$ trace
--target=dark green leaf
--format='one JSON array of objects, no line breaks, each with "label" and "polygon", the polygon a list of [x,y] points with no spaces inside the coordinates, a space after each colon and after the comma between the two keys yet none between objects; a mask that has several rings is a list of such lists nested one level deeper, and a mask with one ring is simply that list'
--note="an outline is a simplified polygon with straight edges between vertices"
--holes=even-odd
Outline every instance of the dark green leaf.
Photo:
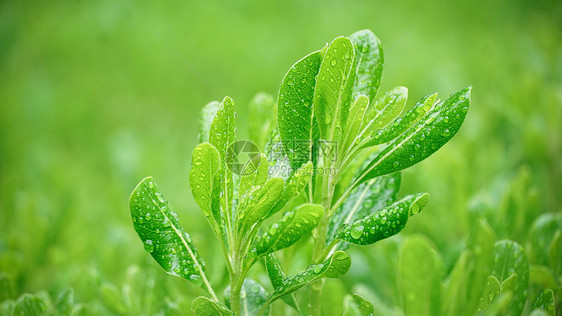
[{"label": "dark green leaf", "polygon": [[60,293],[56,301],[56,305],[55,305],[57,313],[60,315],[70,315],[71,312],[74,304],[74,291],[72,288],[68,288]]},{"label": "dark green leaf", "polygon": [[274,97],[266,93],[260,92],[250,102],[248,111],[249,115],[248,119],[249,129],[249,135],[251,135],[252,139],[260,149],[263,149],[269,135],[276,125],[275,112],[275,105],[276,105]]},{"label": "dark green leaf", "polygon": [[292,211],[286,212],[279,221],[271,225],[267,231],[260,237],[256,241],[256,246],[255,251],[257,258],[290,246],[296,242],[304,235],[314,229],[324,214],[324,209],[321,205],[315,204],[303,204]]},{"label": "dark green leaf", "polygon": [[152,177],[147,177],[140,182],[130,196],[130,209],[135,230],[144,244],[144,247],[165,271],[170,274],[186,279],[202,287],[206,280],[203,263],[199,257],[198,253],[192,243],[190,235],[184,231],[178,221],[177,214],[171,210]]},{"label": "dark green leaf", "polygon": [[277,299],[285,295],[292,293],[305,285],[315,280],[322,278],[338,278],[344,275],[348,271],[351,264],[351,259],[348,254],[342,251],[336,251],[330,258],[326,259],[323,263],[310,265],[305,271],[289,277],[283,280],[283,285],[275,289],[275,291],[268,297],[268,302],[272,302]]},{"label": "dark green leaf", "polygon": [[316,83],[316,77],[319,71],[322,60],[322,55],[320,51],[316,51],[306,56],[291,67],[283,79],[280,87],[278,103],[278,126],[283,146],[292,167],[296,169],[306,162],[311,160],[311,146],[300,146],[298,151],[295,150],[295,142],[309,142],[318,138],[317,130],[313,118],[313,105],[314,91]]},{"label": "dark green leaf", "polygon": [[[511,288],[513,296],[507,312],[508,315],[520,315],[523,309],[527,296],[529,281],[529,267],[526,255],[518,244],[509,240],[497,241],[495,247],[495,258],[492,273],[498,280],[502,287],[502,293],[504,287]],[[512,275],[516,275],[515,279],[509,279]]]},{"label": "dark green leaf", "polygon": [[323,140],[334,141],[340,139],[344,129],[351,104],[351,99],[353,84],[355,81],[355,73],[354,66],[355,52],[352,41],[345,37],[338,37],[332,41],[328,48],[319,70],[317,79],[317,83],[314,92],[314,115],[317,119],[321,137]]},{"label": "dark green leaf", "polygon": [[220,231],[217,223],[221,222],[220,207],[213,207],[213,192],[220,183],[216,183],[217,177],[221,164],[219,153],[215,147],[208,143],[202,143],[195,148],[192,154],[192,164],[189,175],[190,185],[193,197],[206,217],[210,224],[217,233]]},{"label": "dark green leaf", "polygon": [[[253,316],[258,315],[260,311],[266,302],[267,302],[268,294],[264,288],[257,282],[246,277],[240,291],[241,304],[241,316]],[[226,303],[229,306],[231,306],[230,298],[231,294],[231,290],[229,286],[225,291]],[[265,311],[264,315],[268,315],[269,306]]]},{"label": "dark green leaf", "polygon": [[221,102],[216,101],[212,101],[203,107],[204,108],[200,111],[199,120],[199,124],[198,137],[199,143],[209,142],[209,135],[212,123]]},{"label": "dark green leaf", "polygon": [[545,213],[539,216],[531,226],[529,231],[528,246],[529,261],[550,267],[556,275],[562,275],[562,259],[559,253],[557,256],[555,251],[560,250],[559,237],[555,236],[562,234],[562,214]]},{"label": "dark green leaf", "polygon": [[333,215],[331,216],[328,228],[327,243],[329,244],[334,238],[338,230],[345,224],[351,223],[370,214],[374,213],[382,208],[387,206],[396,201],[397,194],[400,187],[401,177],[400,172],[379,177],[362,184],[355,189],[344,202],[341,207],[334,211]]},{"label": "dark green leaf", "polygon": [[262,185],[255,186],[250,189],[247,194],[242,197],[237,212],[237,217],[239,221],[239,231],[244,232],[248,230],[253,225],[266,218],[277,201],[283,192],[284,182],[282,178],[271,178]]},{"label": "dark green leaf", "polygon": [[[277,258],[276,258],[274,254],[270,254],[266,256],[265,255],[264,260],[266,271],[274,289],[275,290],[283,285],[283,281],[286,277]],[[296,300],[294,293],[293,293],[280,297],[284,302],[293,308],[300,314],[300,309]]]},{"label": "dark green leaf", "polygon": [[379,211],[356,221],[351,224],[343,225],[337,233],[336,238],[358,245],[366,245],[371,244],[394,235],[401,231],[406,225],[409,216],[413,216],[422,210],[429,200],[429,194],[425,193],[419,193],[414,195],[410,195]]},{"label": "dark green leaf", "polygon": [[350,38],[354,45],[356,57],[355,59],[356,77],[353,89],[353,99],[357,99],[360,95],[364,95],[368,97],[370,101],[373,101],[379,87],[382,75],[384,60],[384,55],[380,41],[370,30],[361,30],[351,35]]},{"label": "dark green leaf", "polygon": [[370,139],[365,146],[373,146],[388,142],[394,139],[403,133],[428,112],[433,106],[436,100],[437,93],[423,98],[411,109],[396,119],[386,127],[370,135]]},{"label": "dark green leaf", "polygon": [[549,315],[554,316],[556,311],[555,300],[553,291],[550,289],[545,289],[538,297],[536,301],[535,301],[533,305],[533,309],[541,309],[547,312],[548,314]]},{"label": "dark green leaf", "polygon": [[30,316],[41,315],[47,311],[47,305],[44,300],[39,297],[35,295],[25,293],[16,302],[14,309],[14,315]]},{"label": "dark green leaf", "polygon": [[439,149],[453,137],[460,128],[466,115],[470,101],[470,94],[471,88],[469,87],[454,94],[448,99],[444,103],[436,105],[433,109],[428,112],[426,116],[391,143],[364,169],[363,176],[354,184],[358,184],[381,175],[387,174],[401,170],[411,166],[423,160]]},{"label": "dark green leaf", "polygon": [[196,316],[227,316],[232,315],[232,311],[231,311],[225,306],[221,303],[212,300],[206,297],[202,296],[198,297],[192,302],[191,309]]},{"label": "dark green leaf", "polygon": [[10,298],[15,298],[15,292],[13,280],[6,274],[0,271],[0,301],[3,301]]}]

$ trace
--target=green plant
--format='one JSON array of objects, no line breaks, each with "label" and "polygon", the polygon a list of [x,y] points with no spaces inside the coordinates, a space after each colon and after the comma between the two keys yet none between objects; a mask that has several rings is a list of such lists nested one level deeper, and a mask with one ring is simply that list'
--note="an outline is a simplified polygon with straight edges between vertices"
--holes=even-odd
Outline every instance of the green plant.
[{"label": "green plant", "polygon": [[[256,154],[240,171],[233,163],[236,126],[234,104],[230,98],[208,104],[201,113],[199,144],[194,150],[189,178],[192,193],[218,240],[224,257],[230,284],[225,293],[225,303],[221,301],[207,277],[205,266],[190,238],[151,177],[145,178],[134,190],[130,199],[130,208],[134,226],[146,249],[166,272],[188,280],[206,290],[210,297],[199,297],[193,301],[192,309],[196,315],[244,315],[267,314],[271,303],[281,299],[299,312],[301,308],[293,294],[300,288],[310,283],[310,314],[320,315],[323,279],[343,277],[351,265],[351,259],[345,250],[350,244],[369,245],[394,235],[404,228],[409,217],[422,211],[430,196],[424,193],[409,195],[397,201],[402,170],[422,161],[440,148],[456,134],[463,122],[470,103],[470,88],[463,89],[440,102],[435,94],[424,97],[406,112],[407,88],[398,87],[376,98],[382,74],[384,56],[380,42],[371,31],[363,30],[346,37],[338,37],[319,51],[311,53],[293,65],[282,80],[277,103],[277,128],[271,132],[265,153]],[[311,264],[302,272],[286,277],[275,253],[307,239],[312,231],[313,243]],[[249,270],[261,260],[264,264],[273,289],[269,294],[261,284],[247,277]],[[372,305],[358,295],[352,297],[359,313],[372,314]],[[263,126],[254,127],[260,140],[275,118],[268,117]],[[268,98],[256,98],[254,107],[270,107],[271,103]],[[263,226],[267,221],[272,222],[267,229]]]}]

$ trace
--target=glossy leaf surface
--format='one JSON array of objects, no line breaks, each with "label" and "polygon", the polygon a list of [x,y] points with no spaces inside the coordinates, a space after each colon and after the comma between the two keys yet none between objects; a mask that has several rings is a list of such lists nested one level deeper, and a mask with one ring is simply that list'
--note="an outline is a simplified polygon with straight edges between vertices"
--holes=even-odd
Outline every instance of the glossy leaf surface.
[{"label": "glossy leaf surface", "polygon": [[199,124],[198,137],[199,143],[209,142],[209,135],[212,123],[221,102],[216,101],[212,101],[203,107],[199,115]]},{"label": "glossy leaf surface", "polygon": [[206,297],[201,296],[192,301],[191,309],[196,316],[229,316],[234,314],[230,311],[227,307],[221,303],[211,300]]},{"label": "glossy leaf surface", "polygon": [[489,305],[493,302],[495,298],[499,296],[501,291],[501,287],[500,283],[496,277],[492,275],[487,277],[486,282],[478,307],[478,311],[482,311],[487,309]]},{"label": "glossy leaf surface", "polygon": [[368,138],[376,131],[386,126],[396,118],[404,110],[408,95],[408,90],[404,87],[397,87],[387,92],[380,98],[371,104],[369,106],[364,116],[362,123],[362,138]]},{"label": "glossy leaf surface", "polygon": [[134,227],[144,245],[145,249],[167,273],[189,280],[199,286],[203,286],[205,277],[203,264],[192,242],[190,235],[183,230],[178,221],[177,214],[171,210],[152,177],[147,177],[140,182],[130,196],[130,209]]},{"label": "glossy leaf surface", "polygon": [[348,271],[351,264],[351,259],[348,254],[342,251],[336,251],[330,258],[326,259],[323,263],[310,265],[305,271],[289,277],[283,280],[283,285],[275,289],[275,291],[269,296],[268,301],[271,302],[285,295],[292,293],[305,285],[315,280],[322,278],[338,278],[344,275]]},{"label": "glossy leaf surface", "polygon": [[[274,254],[270,254],[266,256],[265,255],[264,260],[266,272],[273,286],[274,290],[282,286],[283,285],[283,281],[286,277],[278,260]],[[284,302],[293,308],[300,314],[300,309],[296,300],[294,293],[293,293],[280,297]]]},{"label": "glossy leaf surface", "polygon": [[[314,91],[316,84],[316,77],[319,71],[322,60],[322,55],[320,51],[316,51],[306,56],[293,65],[289,70],[283,79],[279,90],[278,109],[278,127],[284,149],[292,167],[296,169],[309,160],[311,154],[310,147],[310,140],[317,139],[318,135],[314,133],[313,106]],[[304,142],[304,146],[299,146],[299,151],[295,151],[295,142]]]},{"label": "glossy leaf surface", "polygon": [[440,148],[452,138],[460,128],[466,115],[470,101],[470,94],[471,88],[469,87],[454,94],[442,104],[438,104],[423,117],[420,121],[391,143],[365,168],[362,176],[357,183],[361,183],[378,176],[398,171],[411,166],[423,160],[428,157]]},{"label": "glossy leaf surface", "polygon": [[197,203],[213,228],[218,232],[218,227],[217,223],[220,223],[220,211],[217,206],[213,211],[213,192],[219,184],[217,176],[221,166],[221,162],[219,153],[215,147],[208,143],[202,143],[195,148],[192,154],[192,164],[189,175],[190,185],[191,191],[194,199]]},{"label": "glossy leaf surface", "polygon": [[324,214],[324,210],[322,206],[317,204],[304,204],[297,207],[295,210],[285,213],[279,221],[271,225],[263,235],[257,239],[256,244],[255,252],[258,257],[271,253],[290,246],[296,242],[304,235],[314,229]]},{"label": "glossy leaf surface", "polygon": [[312,162],[308,162],[295,171],[289,178],[286,182],[283,191],[281,195],[268,216],[270,216],[274,214],[283,208],[289,201],[302,192],[306,188],[312,177],[313,169]]},{"label": "glossy leaf surface", "polygon": [[240,186],[238,192],[239,196],[245,196],[252,187],[259,186],[263,185],[266,181],[268,177],[268,161],[266,155],[262,153],[253,157],[245,166],[240,176]]},{"label": "glossy leaf surface", "polygon": [[283,191],[284,183],[283,179],[279,178],[271,178],[262,185],[256,186],[249,190],[247,194],[242,197],[237,213],[237,217],[239,221],[239,231],[245,231],[254,224],[261,220],[266,218],[279,198]]},{"label": "glossy leaf surface", "polygon": [[[267,301],[268,295],[266,291],[259,283],[252,279],[246,277],[240,291],[241,304],[241,316],[252,316],[257,315]],[[231,306],[230,297],[230,292],[231,290],[229,286],[225,291],[226,303],[229,306]],[[265,315],[268,315],[269,306],[265,311]]]},{"label": "glossy leaf surface", "polygon": [[395,235],[403,229],[408,221],[408,217],[416,214],[422,210],[430,199],[428,193],[419,193],[414,195],[410,195],[396,202],[390,206],[384,208],[377,212],[355,221],[351,224],[347,224],[342,226],[337,233],[336,238],[358,245],[368,245],[389,237]]},{"label": "glossy leaf surface", "polygon": [[351,35],[349,38],[353,42],[355,51],[356,77],[353,89],[353,99],[355,100],[361,95],[367,96],[370,101],[373,101],[378,90],[382,76],[384,61],[384,54],[380,40],[369,30],[361,30]]}]

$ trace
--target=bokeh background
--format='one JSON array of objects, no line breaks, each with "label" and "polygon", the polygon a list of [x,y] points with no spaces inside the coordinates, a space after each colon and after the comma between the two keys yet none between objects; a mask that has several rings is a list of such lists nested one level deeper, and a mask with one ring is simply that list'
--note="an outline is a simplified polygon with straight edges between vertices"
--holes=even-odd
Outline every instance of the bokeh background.
[{"label": "bokeh background", "polygon": [[[396,243],[412,234],[424,234],[443,259],[443,273],[449,272],[467,240],[469,209],[485,209],[498,238],[510,238],[524,245],[528,227],[539,214],[561,212],[562,60],[562,3],[558,1],[304,1],[102,1],[1,1],[0,10],[0,242],[1,300],[16,300],[22,293],[35,293],[52,302],[62,290],[73,287],[76,301],[86,314],[131,313],[181,312],[189,314],[189,302],[202,292],[187,282],[165,275],[145,251],[131,224],[127,196],[143,177],[153,175],[208,263],[213,283],[225,284],[225,275],[215,241],[188,190],[187,174],[192,150],[197,143],[197,114],[204,104],[227,95],[235,99],[241,136],[246,138],[247,105],[255,93],[262,91],[275,95],[283,75],[294,62],[337,36],[369,28],[381,39],[386,55],[381,92],[399,85],[409,87],[409,106],[426,94],[440,92],[441,99],[466,86],[473,85],[472,107],[458,136],[435,155],[404,173],[402,195],[426,190],[433,197],[427,209],[408,224],[403,234],[381,244],[351,251],[355,262],[343,282],[327,282],[328,291],[348,292],[359,283],[391,305],[400,306],[399,290],[404,284],[396,273]],[[514,207],[525,216],[522,224],[504,226]],[[506,202],[515,195],[516,207]],[[334,306],[334,316],[342,311]]]}]

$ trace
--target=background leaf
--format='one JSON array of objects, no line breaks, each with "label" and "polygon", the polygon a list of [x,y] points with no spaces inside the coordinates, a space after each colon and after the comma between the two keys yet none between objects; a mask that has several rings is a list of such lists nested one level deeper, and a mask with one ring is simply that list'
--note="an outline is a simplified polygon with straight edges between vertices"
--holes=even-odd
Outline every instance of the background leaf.
[{"label": "background leaf", "polygon": [[189,234],[185,232],[179,223],[176,213],[172,211],[152,177],[147,177],[140,182],[130,196],[130,209],[134,227],[144,245],[145,249],[167,273],[183,278],[203,287],[206,279],[204,272],[204,266],[194,245]]},{"label": "background leaf", "polygon": [[543,290],[533,305],[533,309],[541,309],[545,311],[549,315],[554,316],[556,312],[555,300],[553,291],[549,289]]},{"label": "background leaf", "polygon": [[[268,295],[266,291],[259,283],[252,279],[246,278],[243,284],[240,292],[241,302],[241,316],[252,316],[257,315],[267,301]],[[230,287],[228,287],[225,292],[226,302],[227,305],[230,306]],[[264,314],[267,315],[269,314],[269,307],[267,307]]]},{"label": "background leaf", "polygon": [[529,277],[529,266],[526,255],[518,244],[509,240],[502,240],[495,243],[495,258],[492,273],[498,280],[502,287],[502,293],[503,291],[504,283],[508,282],[510,277],[516,275],[514,283],[511,287],[513,296],[512,300],[507,311],[507,315],[520,315],[523,310],[528,293]]},{"label": "background leaf", "polygon": [[191,308],[193,312],[196,316],[227,316],[232,315],[232,311],[230,311],[227,307],[220,303],[212,300],[206,297],[200,296],[195,299],[192,303]]},{"label": "background leaf", "polygon": [[248,123],[249,132],[248,132],[251,138],[260,149],[263,150],[266,143],[271,132],[276,126],[275,108],[276,104],[275,98],[268,93],[260,92],[253,97],[250,102],[248,107],[249,111]]}]

